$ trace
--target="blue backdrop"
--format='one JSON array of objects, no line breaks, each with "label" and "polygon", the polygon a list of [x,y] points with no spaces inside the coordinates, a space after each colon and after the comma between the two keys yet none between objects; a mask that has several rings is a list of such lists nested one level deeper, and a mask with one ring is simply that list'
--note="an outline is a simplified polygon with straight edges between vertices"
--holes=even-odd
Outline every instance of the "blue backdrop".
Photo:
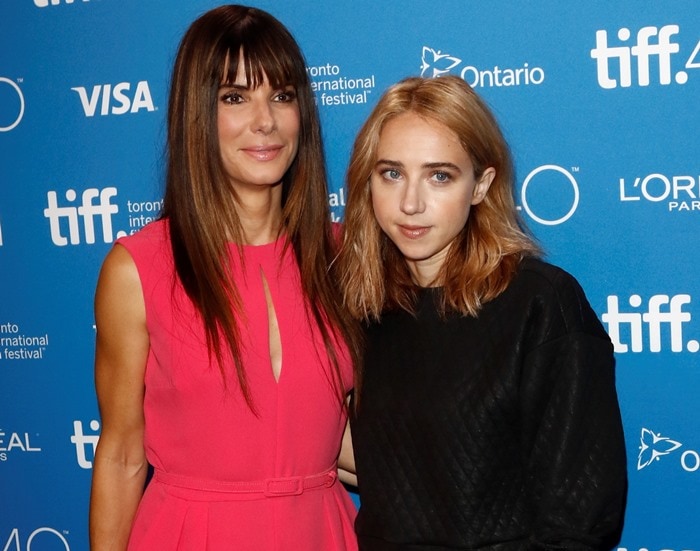
[{"label": "blue backdrop", "polygon": [[[354,134],[385,87],[408,75],[459,74],[491,103],[512,146],[518,173],[518,205],[552,260],[577,276],[616,344],[618,384],[626,434],[630,479],[628,510],[620,550],[700,550],[700,424],[696,399],[700,391],[700,288],[700,164],[698,132],[700,125],[700,10],[695,0],[565,3],[552,0],[503,2],[434,1],[274,2],[252,2],[279,17],[295,34],[305,52],[321,112],[332,187],[329,198],[334,218],[342,219],[345,196],[343,178]],[[162,159],[169,73],[178,41],[191,21],[216,3],[203,0],[6,0],[0,4],[0,535],[0,551],[87,550],[87,512],[93,452],[100,430],[92,376],[94,336],[92,299],[100,262],[117,236],[137,230],[158,214],[162,192]]]}]

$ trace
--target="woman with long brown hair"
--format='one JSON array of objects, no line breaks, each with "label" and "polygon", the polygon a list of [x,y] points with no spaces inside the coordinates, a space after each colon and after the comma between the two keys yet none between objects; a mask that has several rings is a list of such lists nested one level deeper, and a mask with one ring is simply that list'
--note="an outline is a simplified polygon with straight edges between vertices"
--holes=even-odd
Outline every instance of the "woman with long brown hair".
[{"label": "woman with long brown hair", "polygon": [[[94,463],[90,518],[91,549],[303,550],[354,549],[354,506],[337,478],[337,460],[346,423],[346,397],[352,385],[352,360],[356,355],[354,322],[337,303],[338,292],[329,273],[336,249],[328,208],[325,169],[317,111],[301,52],[288,30],[267,12],[242,6],[222,6],[204,14],[190,26],[180,45],[173,72],[168,112],[167,169],[163,216],[133,236],[120,239],[104,261],[96,293],[96,388],[103,423]],[[143,493],[149,464],[154,474]]]},{"label": "woman with long brown hair", "polygon": [[447,76],[434,79],[409,78],[390,88],[380,100],[357,136],[349,168],[345,239],[338,261],[345,302],[354,317],[366,324],[366,349],[357,371],[355,404],[351,422],[361,506],[356,523],[360,550],[451,550],[608,549],[615,544],[624,511],[626,472],[624,441],[615,387],[613,350],[609,339],[573,276],[539,259],[538,248],[519,221],[513,199],[513,173],[507,144],[488,106],[461,78]]}]

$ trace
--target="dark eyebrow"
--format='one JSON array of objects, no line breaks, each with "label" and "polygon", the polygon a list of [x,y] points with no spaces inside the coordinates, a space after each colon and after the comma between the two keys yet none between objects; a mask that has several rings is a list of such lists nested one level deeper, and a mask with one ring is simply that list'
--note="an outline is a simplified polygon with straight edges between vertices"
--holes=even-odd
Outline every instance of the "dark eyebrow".
[{"label": "dark eyebrow", "polygon": [[219,90],[225,89],[229,89],[240,90],[245,91],[250,89],[249,86],[245,85],[235,84],[222,84],[219,86]]}]

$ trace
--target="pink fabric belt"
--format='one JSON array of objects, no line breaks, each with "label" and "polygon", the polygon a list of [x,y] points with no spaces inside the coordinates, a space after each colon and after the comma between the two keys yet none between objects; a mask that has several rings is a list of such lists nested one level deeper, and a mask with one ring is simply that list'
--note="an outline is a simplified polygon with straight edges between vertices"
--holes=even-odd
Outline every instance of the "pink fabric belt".
[{"label": "pink fabric belt", "polygon": [[293,496],[300,495],[306,491],[328,488],[334,485],[337,479],[337,472],[335,466],[321,473],[308,476],[299,476],[264,479],[259,481],[238,481],[228,482],[195,478],[166,472],[156,469],[154,473],[154,480],[170,486],[208,492],[218,492],[232,494],[244,494],[268,497]]}]

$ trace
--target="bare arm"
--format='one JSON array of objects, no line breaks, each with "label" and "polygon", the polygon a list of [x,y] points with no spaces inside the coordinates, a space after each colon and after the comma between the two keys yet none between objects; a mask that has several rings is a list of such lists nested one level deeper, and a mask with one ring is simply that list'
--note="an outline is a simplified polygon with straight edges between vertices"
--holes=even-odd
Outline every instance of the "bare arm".
[{"label": "bare arm", "polygon": [[339,478],[343,483],[357,487],[357,478],[355,472],[355,464],[352,444],[352,440],[349,421],[348,420],[343,436],[340,453],[338,461],[338,472]]},{"label": "bare arm", "polygon": [[145,368],[149,347],[144,300],[137,269],[129,253],[122,246],[115,246],[106,258],[99,277],[95,299],[95,317],[97,328],[95,367],[95,382],[102,423],[101,435],[95,454],[90,505],[90,546],[92,551],[115,550],[122,551],[126,548],[133,518],[143,491],[147,470],[143,441],[144,423],[143,405]]}]

